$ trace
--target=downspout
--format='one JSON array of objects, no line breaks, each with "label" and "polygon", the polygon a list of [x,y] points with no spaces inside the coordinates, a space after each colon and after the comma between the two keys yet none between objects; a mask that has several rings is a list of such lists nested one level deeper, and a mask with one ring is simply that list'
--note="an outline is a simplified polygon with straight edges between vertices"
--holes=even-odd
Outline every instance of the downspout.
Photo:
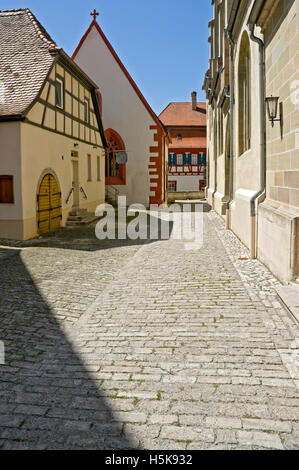
[{"label": "downspout", "polygon": [[215,90],[214,89],[210,89],[211,92],[214,100],[214,156],[214,160],[215,164],[214,165],[214,190],[212,194],[212,198],[213,210],[215,207],[214,201],[215,195],[217,191],[217,107]]},{"label": "downspout", "polygon": [[264,110],[264,43],[261,39],[254,35],[254,31],[255,23],[248,23],[248,26],[251,40],[257,43],[259,47],[259,103],[260,125],[260,185],[259,189],[252,197],[250,201],[251,232],[251,258],[254,259],[257,257],[257,238],[256,215],[256,206],[265,195],[266,172],[265,155],[265,133]]},{"label": "downspout", "polygon": [[230,153],[229,176],[229,196],[228,200],[226,204],[226,228],[230,230],[231,224],[231,220],[230,205],[233,199],[233,172],[234,166],[233,155],[234,149],[233,140],[234,124],[233,120],[234,116],[234,75],[233,71],[234,49],[234,43],[231,32],[226,27],[225,32],[226,32],[230,47],[229,77],[230,85]]}]

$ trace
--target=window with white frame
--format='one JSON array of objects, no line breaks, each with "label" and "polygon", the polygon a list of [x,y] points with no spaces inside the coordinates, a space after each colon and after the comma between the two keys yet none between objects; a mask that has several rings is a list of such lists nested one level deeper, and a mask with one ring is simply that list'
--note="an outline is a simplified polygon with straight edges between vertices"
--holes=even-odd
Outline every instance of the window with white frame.
[{"label": "window with white frame", "polygon": [[198,155],[196,154],[192,154],[192,165],[197,165],[198,163]]},{"label": "window with white frame", "polygon": [[177,157],[177,165],[183,165],[183,156],[182,154],[178,154]]},{"label": "window with white frame", "polygon": [[176,181],[169,181],[168,184],[168,191],[171,192],[176,192]]},{"label": "window with white frame", "polygon": [[62,78],[58,77],[56,77],[55,86],[55,93],[56,107],[63,109],[64,107],[64,81]]}]

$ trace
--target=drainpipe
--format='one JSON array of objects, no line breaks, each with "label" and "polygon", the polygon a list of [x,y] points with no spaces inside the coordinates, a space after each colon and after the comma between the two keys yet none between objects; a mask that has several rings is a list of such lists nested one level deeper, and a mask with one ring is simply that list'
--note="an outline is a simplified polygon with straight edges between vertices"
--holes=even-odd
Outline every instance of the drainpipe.
[{"label": "drainpipe", "polygon": [[209,91],[211,91],[214,101],[214,163],[215,161],[214,168],[214,190],[212,194],[212,200],[213,208],[215,208],[214,200],[215,196],[215,194],[217,191],[217,107],[215,90],[213,89],[209,89]]},{"label": "drainpipe", "polygon": [[251,232],[251,258],[254,259],[257,257],[257,238],[256,215],[256,206],[265,196],[266,169],[265,158],[265,133],[264,110],[264,43],[261,39],[254,35],[254,31],[255,23],[248,23],[248,26],[251,40],[257,43],[259,47],[259,103],[260,125],[260,185],[259,189],[252,197],[250,201]]},{"label": "drainpipe", "polygon": [[225,32],[226,32],[230,47],[229,77],[230,85],[230,154],[229,177],[229,196],[228,200],[226,204],[226,228],[230,230],[231,224],[231,220],[230,205],[233,199],[233,153],[234,149],[233,140],[234,124],[233,120],[234,116],[233,114],[234,108],[234,75],[233,71],[234,49],[234,41],[232,40],[232,36],[231,32],[226,27]]}]

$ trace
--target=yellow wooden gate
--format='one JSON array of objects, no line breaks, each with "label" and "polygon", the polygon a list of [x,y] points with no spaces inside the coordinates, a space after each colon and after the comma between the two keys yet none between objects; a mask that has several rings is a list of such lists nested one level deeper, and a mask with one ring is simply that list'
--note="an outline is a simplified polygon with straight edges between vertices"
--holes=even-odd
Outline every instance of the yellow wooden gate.
[{"label": "yellow wooden gate", "polygon": [[55,178],[52,174],[47,174],[43,179],[40,186],[39,193],[37,197],[38,201],[38,222],[39,232],[42,234],[56,229],[60,227],[62,218],[61,211],[61,193],[57,182]]}]

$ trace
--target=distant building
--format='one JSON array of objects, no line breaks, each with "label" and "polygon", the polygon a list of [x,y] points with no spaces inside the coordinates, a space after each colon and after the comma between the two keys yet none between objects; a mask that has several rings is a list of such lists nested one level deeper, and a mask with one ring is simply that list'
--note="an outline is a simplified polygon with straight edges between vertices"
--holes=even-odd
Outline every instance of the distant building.
[{"label": "distant building", "polygon": [[299,19],[298,0],[214,0],[214,17],[210,22],[210,61],[204,84],[208,106],[208,181],[207,198],[214,209],[226,219],[227,228],[231,229],[250,250],[252,258],[259,258],[281,281],[289,281],[299,276],[299,179],[298,130],[299,108],[298,95]]},{"label": "distant building", "polygon": [[[167,200],[167,188],[166,184],[168,147],[169,140],[167,131],[160,120],[151,108],[110,43],[96,20],[97,13],[93,12],[94,17],[88,29],[82,38],[73,55],[75,62],[87,72],[100,86],[99,100],[101,104],[103,124],[109,148],[106,157],[106,186],[111,195],[118,193],[127,197],[127,204],[141,203],[147,206],[151,204],[161,204]],[[127,154],[127,162],[122,162],[119,158],[119,153]]]},{"label": "distant building", "polygon": [[172,102],[163,110],[159,117],[168,130],[172,141],[169,146],[168,161],[168,189],[169,193],[195,193],[194,196],[205,188],[206,182],[206,103],[197,103],[197,95],[195,91],[192,94],[192,102]]},{"label": "distant building", "polygon": [[105,149],[107,145],[102,125],[96,93],[97,86],[50,37],[29,9],[0,11],[0,238],[28,239],[40,234],[48,232],[66,224],[70,211],[76,216],[78,209],[94,212],[97,206],[105,201]]}]

